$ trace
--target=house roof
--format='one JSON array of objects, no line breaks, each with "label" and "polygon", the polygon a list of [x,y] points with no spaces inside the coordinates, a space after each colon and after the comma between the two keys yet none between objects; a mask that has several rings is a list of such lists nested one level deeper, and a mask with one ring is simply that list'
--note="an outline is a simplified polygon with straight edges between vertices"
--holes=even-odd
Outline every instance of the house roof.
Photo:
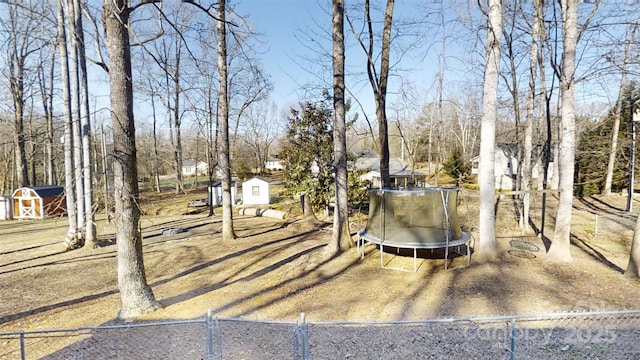
[{"label": "house roof", "polygon": [[198,161],[194,160],[190,159],[192,160],[184,160],[182,164],[183,167],[192,166],[196,166],[196,162],[199,165],[206,165],[207,163],[203,161]]},{"label": "house roof", "polygon": [[[413,171],[399,158],[389,158],[389,170],[390,176],[400,176],[419,175],[423,174],[417,171]],[[377,157],[362,157],[355,160],[354,166],[358,169],[367,171],[372,172],[380,173],[380,159]]]},{"label": "house roof", "polygon": [[249,179],[244,182],[245,183],[256,179],[267,183],[271,182],[267,179],[263,177],[259,176],[255,176],[255,177]]}]

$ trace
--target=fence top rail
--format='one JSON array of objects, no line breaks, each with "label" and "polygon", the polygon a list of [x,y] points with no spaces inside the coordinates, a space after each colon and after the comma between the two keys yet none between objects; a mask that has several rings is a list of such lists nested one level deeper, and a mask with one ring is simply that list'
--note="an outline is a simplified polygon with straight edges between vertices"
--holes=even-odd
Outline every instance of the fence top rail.
[{"label": "fence top rail", "polygon": [[83,327],[50,329],[32,330],[23,330],[8,332],[0,332],[0,337],[5,336],[19,335],[21,334],[28,335],[39,334],[56,333],[75,332],[101,330],[116,329],[138,328],[159,326],[174,325],[197,323],[205,323],[207,318],[197,318],[195,319],[189,319],[166,321],[147,322],[137,323],[130,323],[115,325],[84,326]]},{"label": "fence top rail", "polygon": [[[309,321],[303,320],[305,325],[325,326],[399,325],[442,324],[509,321],[520,320],[552,320],[566,318],[576,318],[594,316],[603,316],[640,315],[640,309],[633,310],[617,310],[597,311],[563,312],[532,314],[510,315],[475,317],[443,318],[416,320],[363,321]],[[130,323],[119,325],[88,326],[84,327],[34,330],[27,330],[4,332],[0,332],[0,337],[7,337],[19,335],[28,335],[54,333],[75,332],[114,329],[121,329],[173,325],[198,323],[207,324],[208,317],[192,319],[137,323]],[[252,323],[296,326],[300,322],[292,321],[281,321],[250,319],[216,317],[212,319],[218,321]]]}]

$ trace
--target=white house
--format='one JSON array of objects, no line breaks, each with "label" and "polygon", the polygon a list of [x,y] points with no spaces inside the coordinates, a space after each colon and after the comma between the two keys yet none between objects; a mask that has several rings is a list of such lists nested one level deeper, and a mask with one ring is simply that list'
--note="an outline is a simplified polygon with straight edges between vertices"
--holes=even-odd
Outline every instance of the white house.
[{"label": "white house", "polygon": [[202,161],[190,160],[184,160],[182,166],[182,172],[183,176],[206,175],[208,171],[208,166],[207,162]]},{"label": "white house", "polygon": [[[413,170],[399,158],[389,158],[389,168],[390,178],[394,188],[407,188],[424,186],[426,175],[418,171]],[[357,169],[367,171],[360,178],[362,181],[367,180],[371,182],[373,187],[380,188],[381,184],[380,164],[380,160],[378,156],[371,156],[367,155],[356,159],[353,166]]]},{"label": "white house", "polygon": [[266,205],[270,204],[270,186],[269,181],[261,177],[255,177],[245,181],[242,185],[242,198],[244,205]]},{"label": "white house", "polygon": [[[495,159],[495,189],[514,189],[518,170],[517,149],[516,144],[496,144]],[[537,181],[538,188],[542,189],[542,164],[540,152],[537,148],[534,148],[532,156],[532,180]],[[472,174],[479,174],[479,156],[472,158]],[[547,180],[550,182],[553,172],[553,162],[550,162]]]},{"label": "white house", "polygon": [[270,159],[265,161],[265,169],[270,170],[284,170],[284,166],[280,159]]}]

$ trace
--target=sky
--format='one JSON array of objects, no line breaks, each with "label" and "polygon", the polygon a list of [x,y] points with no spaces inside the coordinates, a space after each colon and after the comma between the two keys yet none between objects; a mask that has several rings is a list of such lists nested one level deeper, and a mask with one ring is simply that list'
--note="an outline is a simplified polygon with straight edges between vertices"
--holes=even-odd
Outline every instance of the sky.
[{"label": "sky", "polygon": [[[228,0],[238,13],[255,25],[255,31],[261,34],[260,57],[264,70],[270,77],[274,87],[271,98],[285,112],[300,101],[309,99],[310,95],[303,88],[310,83],[319,83],[321,77],[326,87],[331,87],[329,69],[323,69],[304,57],[315,56],[309,49],[330,49],[331,43],[327,37],[313,34],[331,31],[331,0]],[[445,98],[462,98],[472,93],[481,94],[482,58],[481,45],[475,44],[475,49],[470,49],[472,43],[483,40],[470,36],[462,40],[458,36],[455,22],[450,21],[447,26],[446,58],[447,66],[445,74]],[[440,34],[432,34],[413,46],[411,54],[403,58],[400,66],[407,71],[401,73],[403,81],[410,82],[416,99],[423,104],[435,99],[441,49]],[[364,106],[355,110],[374,118],[374,105],[371,88],[364,75],[365,61],[362,50],[355,46],[354,38],[345,23],[347,46],[347,86]],[[402,0],[395,3],[394,20],[423,16],[431,9],[430,21],[438,21],[438,10],[445,8],[445,16],[449,21],[458,15],[452,4],[445,1],[442,5],[436,0]],[[389,88],[389,106],[400,101],[401,80],[399,76],[393,76]],[[95,90],[100,99],[108,98],[107,86]],[[469,4],[459,0],[456,5],[458,9],[465,9]],[[584,94],[578,89],[575,96],[594,98],[592,94]],[[323,59],[328,67],[332,62],[328,53]],[[426,29],[416,26],[415,31],[426,33]],[[470,72],[471,62],[476,64],[474,72]],[[354,71],[361,72],[359,76],[350,76]],[[383,1],[375,0],[372,4],[383,4]],[[392,62],[398,60],[392,52]],[[144,108],[145,104],[138,104],[138,108]]]},{"label": "sky", "polygon": [[[324,81],[331,80],[330,75],[303,57],[316,56],[306,46],[321,46],[327,49],[331,48],[330,39],[319,36],[314,36],[315,45],[306,38],[316,32],[331,31],[331,1],[325,0],[238,0],[235,5],[239,13],[247,16],[256,25],[256,31],[262,34],[266,49],[262,57],[264,68],[271,76],[274,86],[273,99],[281,106],[295,105],[299,100],[304,100],[305,94],[304,87],[310,83],[319,81],[318,76],[324,76]],[[355,71],[364,72],[366,63],[362,50],[355,46],[352,35],[345,21],[345,27],[347,72]],[[372,91],[368,83],[362,75],[357,78],[347,76],[347,85],[358,97],[370,115],[374,114]],[[438,68],[427,64],[422,59],[404,58],[402,64],[413,69],[411,80],[422,83],[432,82]],[[396,2],[394,16],[398,18],[417,9],[428,0],[406,0]],[[330,67],[331,60],[329,55],[324,59]],[[398,89],[390,88],[392,92]]]}]

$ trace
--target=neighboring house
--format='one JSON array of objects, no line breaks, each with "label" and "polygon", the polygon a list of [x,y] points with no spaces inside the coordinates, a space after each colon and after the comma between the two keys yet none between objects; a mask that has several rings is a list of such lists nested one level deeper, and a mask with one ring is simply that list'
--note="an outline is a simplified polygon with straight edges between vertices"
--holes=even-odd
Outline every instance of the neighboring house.
[{"label": "neighboring house", "polygon": [[244,205],[266,205],[270,204],[270,186],[269,181],[261,177],[254,177],[242,183],[242,199]]},{"label": "neighboring house", "polygon": [[188,160],[184,160],[182,166],[182,172],[183,176],[206,175],[208,171],[208,165],[205,161]]},{"label": "neighboring house", "polygon": [[[495,189],[507,189],[511,190],[515,189],[517,173],[518,173],[517,144],[496,144],[495,157]],[[534,147],[532,154],[532,185],[534,185],[536,180],[538,189],[542,189],[542,160],[540,155],[541,151],[540,148]],[[472,165],[472,174],[479,174],[479,155],[471,159]],[[550,181],[553,173],[553,161],[549,165],[549,170],[547,180]]]},{"label": "neighboring house", "polygon": [[276,159],[265,160],[265,169],[268,170],[284,170],[284,166],[280,159]]},{"label": "neighboring house", "polygon": [[[392,188],[405,188],[426,187],[425,183],[426,175],[420,172],[413,170],[399,158],[389,158],[389,170]],[[374,188],[381,188],[380,161],[379,156],[371,156],[368,153],[367,156],[357,158],[353,164],[356,169],[366,171],[366,173],[361,175],[360,179],[370,181]]]},{"label": "neighboring house", "polygon": [[[222,190],[221,181],[214,181],[211,186],[208,187],[208,199],[209,203],[213,206],[222,206]],[[237,186],[235,181],[233,181],[231,187],[231,197],[232,205],[236,203]]]}]

